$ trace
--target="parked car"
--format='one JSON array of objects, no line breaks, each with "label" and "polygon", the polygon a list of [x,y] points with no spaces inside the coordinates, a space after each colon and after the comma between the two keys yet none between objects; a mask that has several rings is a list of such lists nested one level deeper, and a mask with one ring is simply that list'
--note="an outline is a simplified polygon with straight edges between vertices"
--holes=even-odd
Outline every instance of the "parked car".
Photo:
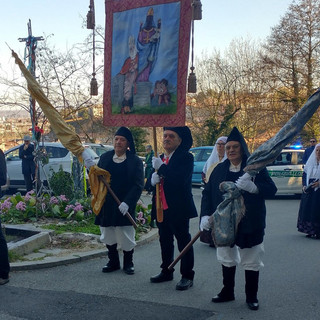
[{"label": "parked car", "polygon": [[[94,150],[96,154],[100,157],[101,155],[107,151],[113,150],[114,148],[114,146],[112,145],[101,144],[89,143],[84,143],[84,145],[89,147]],[[142,161],[145,167],[145,157],[143,156],[139,156],[138,154],[139,157]]]},{"label": "parked car", "polygon": [[[61,166],[64,172],[72,173],[72,163],[76,160],[72,153],[64,147],[61,143],[57,142],[44,142],[44,146],[41,143],[39,148],[45,148],[45,154],[47,155],[48,163],[43,162],[39,161],[39,168],[40,180],[46,184],[53,171],[54,172],[57,172]],[[22,145],[18,145],[6,151],[5,152],[8,176],[9,176],[9,189],[25,189],[25,185],[24,178],[22,172],[22,161],[19,157],[19,147]],[[93,158],[98,161],[99,157],[91,148],[89,148]]]},{"label": "parked car", "polygon": [[190,149],[189,151],[193,154],[194,158],[194,167],[192,177],[192,184],[197,185],[201,185],[202,181],[202,171],[205,164],[207,160],[211,154],[213,149],[213,146],[203,146],[199,147],[195,147]]},{"label": "parked car", "polygon": [[302,149],[287,148],[282,150],[280,154],[274,162],[266,167],[268,171],[270,176],[275,183],[278,190],[276,195],[293,194],[302,194],[302,182],[303,168],[304,166],[302,161],[304,150]]},{"label": "parked car", "polygon": [[88,146],[95,151],[95,152],[99,157],[104,153],[107,151],[113,150],[114,149],[113,145],[102,144],[90,143],[84,143],[85,146]]}]

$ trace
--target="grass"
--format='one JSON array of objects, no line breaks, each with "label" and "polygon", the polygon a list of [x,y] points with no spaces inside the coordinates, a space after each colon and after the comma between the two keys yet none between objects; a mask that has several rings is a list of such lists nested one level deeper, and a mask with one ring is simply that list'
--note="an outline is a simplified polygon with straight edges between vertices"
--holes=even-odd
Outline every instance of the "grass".
[{"label": "grass", "polygon": [[9,251],[8,254],[10,263],[18,261],[26,261],[26,259],[22,256],[12,251]]},{"label": "grass", "polygon": [[76,225],[72,223],[68,223],[68,224],[59,225],[55,224],[50,224],[41,226],[41,228],[54,230],[56,234],[61,234],[66,232],[81,233],[88,233],[93,234],[100,235],[100,230],[99,226],[95,225],[92,223],[84,224],[80,224]]},{"label": "grass", "polygon": [[[55,224],[52,224],[42,225],[41,228],[46,229],[54,230],[56,234],[60,234],[68,232],[73,233],[85,233],[99,235],[101,234],[99,226],[95,225],[94,223],[94,219],[87,219],[89,220],[84,220],[80,222],[77,224],[72,223],[72,222],[59,225]],[[151,229],[147,226],[144,226],[138,225],[138,227],[136,230],[135,239],[136,241],[140,239],[141,235],[146,233]]]}]

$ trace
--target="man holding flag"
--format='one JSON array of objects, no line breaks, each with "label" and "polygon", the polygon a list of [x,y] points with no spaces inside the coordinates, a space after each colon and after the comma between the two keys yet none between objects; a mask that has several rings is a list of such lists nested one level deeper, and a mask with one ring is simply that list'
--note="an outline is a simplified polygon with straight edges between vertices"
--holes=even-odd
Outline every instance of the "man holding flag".
[{"label": "man holding flag", "polygon": [[[188,152],[193,142],[190,130],[187,126],[182,127],[164,127],[163,138],[163,142],[164,154],[159,157],[153,157],[152,166],[157,172],[152,173],[151,182],[153,186],[160,182],[160,198],[163,210],[163,222],[156,222],[159,230],[161,253],[162,258],[161,271],[159,274],[150,278],[151,283],[158,283],[173,280],[173,270],[168,269],[169,265],[173,262],[174,254],[174,235],[177,240],[179,252],[188,244],[191,239],[189,231],[189,219],[198,216],[193,199],[192,192],[192,185],[191,181],[193,169],[193,156]],[[181,258],[180,272],[182,277],[176,286],[176,290],[186,290],[193,285],[194,271],[193,272],[194,260],[193,247]],[[153,196],[153,210],[155,210],[155,203],[156,199]]]}]

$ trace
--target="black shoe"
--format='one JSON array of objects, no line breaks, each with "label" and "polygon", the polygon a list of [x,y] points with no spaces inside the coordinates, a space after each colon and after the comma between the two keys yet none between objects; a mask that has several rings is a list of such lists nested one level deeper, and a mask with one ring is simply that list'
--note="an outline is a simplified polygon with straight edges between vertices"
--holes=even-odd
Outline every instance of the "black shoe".
[{"label": "black shoe", "polygon": [[259,305],[258,301],[254,302],[247,302],[248,308],[251,310],[257,310],[259,309]]},{"label": "black shoe", "polygon": [[107,265],[102,268],[102,272],[105,273],[109,273],[120,269],[120,265],[114,266],[108,263]]},{"label": "black shoe", "polygon": [[7,278],[0,278],[0,285],[3,285],[9,282],[9,277]]},{"label": "black shoe", "polygon": [[212,298],[212,302],[216,303],[227,302],[235,300],[235,299],[234,295],[218,295],[220,294],[216,295],[216,296]]},{"label": "black shoe", "polygon": [[177,284],[176,286],[176,290],[186,290],[191,287],[193,286],[193,280],[191,280],[186,278],[182,278]]},{"label": "black shoe", "polygon": [[169,273],[159,272],[161,273],[157,275],[150,278],[150,281],[153,283],[159,283],[167,281],[169,281],[173,280],[173,273]]},{"label": "black shoe", "polygon": [[133,264],[130,266],[124,267],[123,269],[125,273],[129,275],[133,275],[134,273],[134,268]]}]

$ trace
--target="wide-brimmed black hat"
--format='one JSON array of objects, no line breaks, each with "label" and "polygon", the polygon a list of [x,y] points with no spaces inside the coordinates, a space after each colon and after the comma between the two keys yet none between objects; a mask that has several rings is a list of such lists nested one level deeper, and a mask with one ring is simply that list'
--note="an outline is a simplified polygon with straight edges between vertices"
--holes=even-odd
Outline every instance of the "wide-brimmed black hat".
[{"label": "wide-brimmed black hat", "polygon": [[128,141],[129,142],[129,146],[130,152],[134,154],[136,153],[135,148],[133,137],[131,131],[126,127],[121,127],[116,131],[115,136],[121,136],[125,137]]},{"label": "wide-brimmed black hat", "polygon": [[234,127],[228,136],[227,141],[227,142],[232,141],[236,141],[240,142],[244,155],[248,158],[250,155],[247,145],[243,136],[236,127]]},{"label": "wide-brimmed black hat", "polygon": [[187,126],[184,126],[180,127],[164,127],[163,130],[170,130],[175,132],[178,134],[182,141],[180,145],[177,149],[188,151],[191,147],[193,143],[193,140],[192,135],[190,130]]}]

